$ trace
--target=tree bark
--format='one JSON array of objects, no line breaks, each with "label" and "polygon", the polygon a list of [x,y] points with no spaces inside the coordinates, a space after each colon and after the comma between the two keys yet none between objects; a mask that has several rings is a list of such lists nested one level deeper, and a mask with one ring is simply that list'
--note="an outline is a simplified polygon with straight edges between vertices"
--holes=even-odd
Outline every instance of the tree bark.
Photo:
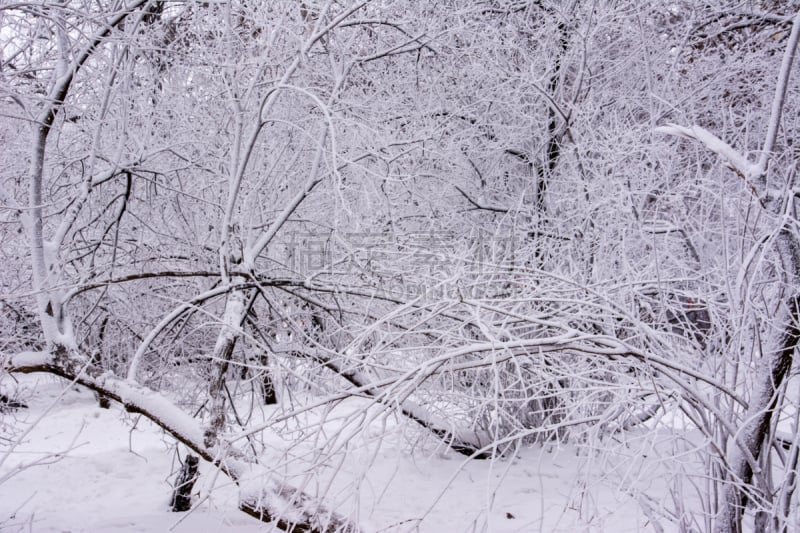
[{"label": "tree bark", "polygon": [[[747,503],[747,491],[754,489],[752,482],[754,474],[750,457],[757,462],[763,453],[769,453],[772,444],[768,440],[774,420],[779,391],[783,385],[793,364],[794,354],[800,340],[800,293],[795,293],[780,306],[776,321],[782,329],[769,353],[759,375],[752,398],[744,418],[749,423],[741,430],[739,439],[729,441],[729,451],[731,470],[722,491],[720,515],[715,529],[716,533],[740,533],[742,529],[742,519]],[[800,247],[789,231],[784,228],[778,238],[777,246],[784,266],[789,268],[790,282],[795,288],[800,280]]]},{"label": "tree bark", "polygon": [[171,508],[173,512],[185,512],[191,510],[191,493],[198,476],[198,469],[199,459],[197,456],[188,454],[178,474],[172,496]]}]

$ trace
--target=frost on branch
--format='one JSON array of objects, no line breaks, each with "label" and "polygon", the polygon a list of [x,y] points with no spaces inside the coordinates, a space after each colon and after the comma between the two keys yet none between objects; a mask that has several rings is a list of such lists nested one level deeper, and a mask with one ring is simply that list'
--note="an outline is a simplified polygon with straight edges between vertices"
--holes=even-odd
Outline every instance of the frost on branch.
[{"label": "frost on branch", "polygon": [[700,126],[696,125],[685,127],[670,123],[669,124],[655,128],[654,132],[677,136],[698,141],[711,151],[722,157],[725,161],[726,165],[746,179],[750,180],[759,175],[759,168],[757,164],[752,163],[735,149],[712,133]]}]

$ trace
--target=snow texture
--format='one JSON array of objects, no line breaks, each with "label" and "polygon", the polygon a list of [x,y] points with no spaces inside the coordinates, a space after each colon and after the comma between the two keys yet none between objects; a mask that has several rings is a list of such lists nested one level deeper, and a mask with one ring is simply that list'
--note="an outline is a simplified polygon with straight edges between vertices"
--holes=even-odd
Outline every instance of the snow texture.
[{"label": "snow texture", "polygon": [[[186,514],[169,512],[170,482],[179,468],[171,440],[157,427],[143,418],[126,415],[118,405],[109,410],[97,408],[95,397],[84,389],[64,388],[64,381],[38,375],[24,375],[17,386],[24,390],[32,408],[18,415],[21,426],[45,414],[45,418],[12,452],[11,459],[0,467],[0,477],[17,465],[36,459],[46,459],[46,463],[21,470],[8,482],[0,483],[0,529],[4,532],[128,532],[153,531],[242,533],[265,531],[265,525],[236,510],[239,501],[252,498],[286,509],[291,495],[277,491],[277,486],[265,480],[268,469],[246,473],[241,490],[219,475],[215,467],[201,460],[199,480],[195,488],[194,509]],[[500,461],[466,461],[452,453],[413,456],[405,452],[398,426],[392,426],[383,438],[385,445],[379,452],[366,447],[349,455],[331,491],[344,501],[341,510],[350,509],[368,531],[432,533],[446,531],[455,533],[482,530],[500,533],[536,531],[561,532],[590,531],[641,532],[654,531],[638,503],[626,494],[624,487],[611,485],[599,478],[586,478],[583,470],[588,463],[570,448],[538,448],[522,451],[518,456]],[[128,397],[163,410],[159,400],[130,386],[117,388]],[[659,468],[644,468],[637,484],[652,485],[657,479],[644,475]],[[368,434],[376,435],[387,430],[378,423]],[[46,413],[47,407],[61,394],[53,409]]]}]

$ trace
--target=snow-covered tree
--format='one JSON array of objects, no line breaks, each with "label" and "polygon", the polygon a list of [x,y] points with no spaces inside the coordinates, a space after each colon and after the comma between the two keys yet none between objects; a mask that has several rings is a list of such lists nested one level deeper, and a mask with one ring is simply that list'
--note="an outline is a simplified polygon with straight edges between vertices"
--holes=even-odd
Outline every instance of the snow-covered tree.
[{"label": "snow-covered tree", "polygon": [[[2,181],[3,253],[1,347],[8,372],[48,372],[74,380],[146,416],[243,485],[242,509],[290,529],[293,522],[321,531],[359,527],[322,487],[316,494],[268,474],[264,457],[290,468],[266,443],[268,434],[285,439],[285,447],[313,448],[315,465],[330,464],[373,422],[397,416],[432,442],[472,458],[500,460],[522,445],[569,442],[613,456],[624,447],[639,463],[654,452],[672,471],[671,502],[643,491],[635,495],[654,524],[672,522],[684,530],[740,531],[749,512],[759,530],[783,531],[792,519],[798,449],[792,372],[798,337],[797,162],[793,142],[798,104],[797,81],[792,75],[799,28],[792,7],[779,2],[658,2],[514,1],[398,3],[311,1],[137,2],[18,3],[0,7]],[[366,400],[331,427],[324,418],[345,397]],[[276,406],[244,417],[236,408],[250,394]],[[306,424],[307,412],[317,413],[323,422]],[[246,479],[263,476],[254,489]]]}]

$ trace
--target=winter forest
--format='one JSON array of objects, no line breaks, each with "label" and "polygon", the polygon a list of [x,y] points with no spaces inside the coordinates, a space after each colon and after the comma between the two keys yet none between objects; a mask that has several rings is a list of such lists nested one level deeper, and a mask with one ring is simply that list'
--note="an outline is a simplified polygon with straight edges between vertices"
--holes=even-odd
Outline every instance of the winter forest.
[{"label": "winter forest", "polygon": [[0,0],[0,531],[280,531],[312,533],[614,531],[743,533],[800,531],[800,364],[794,364],[800,338],[800,148],[793,146],[800,128],[799,5],[788,0],[274,0]]}]

